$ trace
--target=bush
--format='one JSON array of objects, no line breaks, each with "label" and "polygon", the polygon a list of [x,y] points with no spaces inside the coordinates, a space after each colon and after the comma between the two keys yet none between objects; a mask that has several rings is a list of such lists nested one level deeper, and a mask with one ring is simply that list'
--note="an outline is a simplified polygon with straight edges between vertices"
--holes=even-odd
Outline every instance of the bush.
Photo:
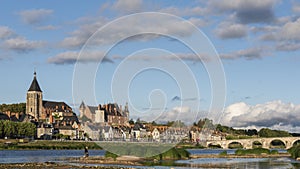
[{"label": "bush", "polygon": [[219,155],[223,156],[227,155],[227,151],[225,150],[226,151],[222,151]]},{"label": "bush", "polygon": [[189,158],[190,154],[189,152],[184,149],[180,148],[171,148],[171,149],[165,152],[155,156],[151,157],[152,158],[160,160],[167,160],[169,159],[176,160]]},{"label": "bush", "polygon": [[119,156],[115,154],[108,151],[106,151],[105,156],[107,158],[113,158],[114,160]]},{"label": "bush", "polygon": [[291,154],[292,158],[298,159],[296,158],[300,157],[300,146],[298,145],[296,146],[291,147],[293,148],[288,149],[288,152]]}]

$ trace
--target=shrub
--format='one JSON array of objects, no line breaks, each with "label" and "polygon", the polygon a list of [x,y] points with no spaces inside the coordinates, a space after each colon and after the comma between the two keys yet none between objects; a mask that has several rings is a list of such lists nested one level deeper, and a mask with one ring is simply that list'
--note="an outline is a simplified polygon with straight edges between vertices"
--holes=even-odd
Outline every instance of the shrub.
[{"label": "shrub", "polygon": [[227,151],[225,150],[226,151],[222,151],[219,155],[223,156],[227,155]]}]

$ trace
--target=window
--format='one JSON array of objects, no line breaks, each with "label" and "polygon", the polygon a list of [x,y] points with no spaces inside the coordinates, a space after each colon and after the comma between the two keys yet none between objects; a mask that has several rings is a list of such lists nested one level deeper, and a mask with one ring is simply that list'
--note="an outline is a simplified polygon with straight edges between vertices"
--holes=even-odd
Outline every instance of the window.
[{"label": "window", "polygon": [[32,108],[31,107],[30,112],[32,112]]}]

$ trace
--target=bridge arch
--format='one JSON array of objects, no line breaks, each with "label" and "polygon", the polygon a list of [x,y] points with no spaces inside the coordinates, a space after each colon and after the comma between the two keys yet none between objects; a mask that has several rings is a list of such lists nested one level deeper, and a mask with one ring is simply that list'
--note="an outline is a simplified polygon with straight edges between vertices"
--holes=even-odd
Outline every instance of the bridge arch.
[{"label": "bridge arch", "polygon": [[210,143],[210,145],[209,143],[207,147],[210,148],[222,148],[221,144],[217,143]]},{"label": "bridge arch", "polygon": [[287,148],[288,141],[283,140],[283,139],[276,138],[271,140],[270,140],[269,144],[269,148]]},{"label": "bridge arch", "polygon": [[240,148],[244,148],[244,146],[242,142],[238,141],[232,141],[228,143],[227,148],[231,149]]},{"label": "bridge arch", "polygon": [[300,139],[297,139],[292,142],[292,146],[300,145]]},{"label": "bridge arch", "polygon": [[252,142],[252,148],[262,148],[262,146],[263,146],[261,141],[255,140]]}]

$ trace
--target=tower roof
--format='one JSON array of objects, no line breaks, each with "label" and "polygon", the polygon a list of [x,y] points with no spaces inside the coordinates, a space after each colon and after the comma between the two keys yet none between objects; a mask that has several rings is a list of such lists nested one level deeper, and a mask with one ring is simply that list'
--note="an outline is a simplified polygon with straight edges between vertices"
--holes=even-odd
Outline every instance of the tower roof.
[{"label": "tower roof", "polygon": [[36,78],[36,72],[34,72],[34,78],[32,82],[28,91],[37,91],[42,92],[41,88],[40,87]]}]

